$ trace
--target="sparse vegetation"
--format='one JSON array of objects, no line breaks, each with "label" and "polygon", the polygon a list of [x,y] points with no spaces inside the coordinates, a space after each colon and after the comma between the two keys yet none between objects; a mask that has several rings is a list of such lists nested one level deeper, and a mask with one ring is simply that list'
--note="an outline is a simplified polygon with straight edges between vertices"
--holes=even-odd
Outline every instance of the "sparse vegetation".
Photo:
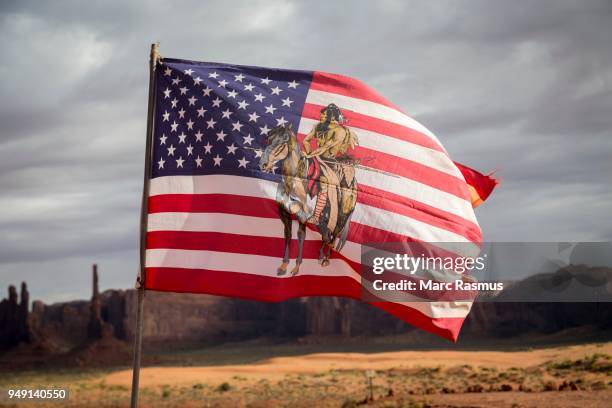
[{"label": "sparse vegetation", "polygon": [[[178,406],[200,406],[203,400],[207,406],[281,406],[354,407],[366,406],[381,407],[408,407],[447,406],[435,401],[458,401],[464,398],[479,398],[478,394],[504,391],[512,394],[512,398],[523,395],[549,399],[576,393],[595,393],[610,395],[610,354],[610,345],[604,349],[592,347],[586,352],[579,353],[560,349],[550,361],[540,360],[532,366],[493,364],[487,365],[489,360],[474,359],[471,364],[437,365],[439,361],[432,357],[433,366],[408,364],[398,360],[391,365],[372,367],[375,374],[372,379],[373,401],[369,401],[369,387],[364,378],[365,368],[357,367],[327,366],[319,371],[289,372],[279,375],[272,371],[254,375],[227,374],[215,378],[203,377],[188,383],[173,382],[173,378],[165,377],[160,385],[141,388],[142,405],[166,408]],[[109,370],[91,371],[66,370],[54,372],[25,372],[0,375],[0,388],[13,384],[52,385],[59,386],[69,384],[71,399],[65,406],[102,408],[129,405],[130,386],[109,379]],[[562,358],[569,355],[576,358]],[[46,405],[35,404],[41,408]]]}]

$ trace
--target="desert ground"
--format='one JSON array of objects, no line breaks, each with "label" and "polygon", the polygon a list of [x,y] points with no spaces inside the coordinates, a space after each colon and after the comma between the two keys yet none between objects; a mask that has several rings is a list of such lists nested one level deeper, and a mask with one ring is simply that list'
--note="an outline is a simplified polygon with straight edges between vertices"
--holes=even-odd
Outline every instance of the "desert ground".
[{"label": "desert ground", "polygon": [[[162,361],[160,365],[144,367],[141,372],[141,407],[278,407],[354,407],[361,406],[384,407],[586,407],[609,406],[612,395],[612,342],[506,351],[440,350],[398,351],[366,353],[348,352],[328,352],[257,359],[257,347],[232,356],[230,364],[224,364],[222,360],[201,366],[196,354],[190,366],[188,354],[181,355],[181,366],[172,365],[176,358]],[[129,407],[131,369],[75,369],[26,371],[0,374],[0,388],[45,386],[66,387],[70,389],[69,401],[58,404],[12,404],[5,402],[3,406]],[[274,346],[267,346],[264,354],[274,354]],[[220,349],[217,354],[225,355],[227,350]]]}]

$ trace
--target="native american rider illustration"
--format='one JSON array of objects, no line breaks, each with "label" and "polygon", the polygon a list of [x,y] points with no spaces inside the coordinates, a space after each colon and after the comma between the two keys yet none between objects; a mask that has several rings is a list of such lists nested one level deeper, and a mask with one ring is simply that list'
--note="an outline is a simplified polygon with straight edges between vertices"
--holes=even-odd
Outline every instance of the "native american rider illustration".
[{"label": "native american rider illustration", "polygon": [[357,197],[357,183],[355,177],[355,167],[359,163],[348,154],[358,143],[357,135],[346,126],[342,112],[336,104],[330,104],[320,111],[320,119],[300,145],[291,126],[279,126],[270,131],[267,140],[267,146],[260,160],[260,170],[267,172],[271,172],[276,163],[280,163],[282,178],[277,190],[276,198],[279,208],[279,216],[284,225],[285,249],[283,260],[276,273],[280,276],[286,274],[289,263],[289,252],[292,235],[292,214],[296,217],[299,223],[298,234],[298,253],[295,266],[291,271],[291,275],[298,274],[302,259],[302,251],[307,223],[315,226],[322,236],[322,243],[319,253],[319,262],[323,267],[328,265],[332,249],[341,250],[347,239],[351,216],[354,210]]}]

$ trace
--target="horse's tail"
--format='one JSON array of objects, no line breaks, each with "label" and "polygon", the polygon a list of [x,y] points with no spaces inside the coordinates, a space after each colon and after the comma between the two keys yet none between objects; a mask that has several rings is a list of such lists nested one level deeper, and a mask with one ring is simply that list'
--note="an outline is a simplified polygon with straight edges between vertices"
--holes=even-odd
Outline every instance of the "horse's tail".
[{"label": "horse's tail", "polygon": [[337,242],[335,246],[335,250],[337,251],[341,251],[344,246],[346,242],[350,225],[350,221],[352,216],[353,211],[351,211],[351,212],[347,217],[344,225],[339,235],[338,241]]}]

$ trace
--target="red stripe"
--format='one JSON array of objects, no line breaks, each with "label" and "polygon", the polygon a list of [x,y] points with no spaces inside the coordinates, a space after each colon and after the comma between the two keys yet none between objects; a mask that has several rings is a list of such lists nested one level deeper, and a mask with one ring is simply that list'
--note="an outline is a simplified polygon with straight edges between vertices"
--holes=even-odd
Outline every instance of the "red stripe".
[{"label": "red stripe", "polygon": [[[359,159],[362,165],[410,179],[456,196],[471,203],[471,197],[467,188],[465,181],[456,177],[420,163],[364,147],[356,146],[350,153],[354,158]],[[298,136],[300,144],[307,135],[299,133]]]},{"label": "red stripe", "polygon": [[359,80],[349,77],[330,73],[315,71],[313,77],[310,89],[333,93],[369,101],[390,107],[401,112],[401,109],[386,99],[375,91]]},{"label": "red stripe", "polygon": [[[276,202],[270,199],[234,195],[214,194],[167,194],[149,197],[149,213],[169,212],[222,213],[265,218],[278,218],[278,208]],[[458,234],[473,242],[481,242],[481,236],[480,229],[472,223],[454,215],[399,196],[369,187],[364,187],[361,192],[366,194],[358,194],[358,202],[378,208],[407,216],[417,220]],[[388,240],[377,241],[365,238],[359,242],[388,242]],[[378,232],[374,236],[379,237],[382,233]],[[350,240],[356,242],[357,236]]]},{"label": "red stripe", "polygon": [[[357,223],[351,222],[347,239],[352,242],[356,242],[360,244],[374,246],[381,243],[423,243],[425,248],[428,244],[421,240],[416,239],[407,235],[398,234],[385,230]],[[446,257],[456,257],[458,255],[436,246],[435,243],[430,243],[429,248],[435,248],[435,256]]]},{"label": "red stripe", "polygon": [[222,213],[265,218],[278,218],[278,205],[274,200],[247,196],[219,194],[166,194],[148,197],[148,213],[171,212],[214,213]]},{"label": "red stripe", "polygon": [[[169,249],[202,250],[221,252],[268,256],[281,258],[284,253],[284,238],[266,237],[214,232],[170,231],[156,231],[147,233],[146,249]],[[321,246],[321,240],[305,240],[303,247],[303,259],[318,259]],[[361,264],[347,258],[336,251],[332,251],[331,258],[343,260],[354,270],[359,273],[361,269]],[[290,259],[297,259],[297,240],[293,239],[290,248]],[[279,232],[283,228],[279,220]],[[294,230],[293,237],[297,236]]]},{"label": "red stripe", "polygon": [[[370,131],[422,146],[434,150],[445,153],[445,150],[434,140],[430,137],[414,129],[381,119],[344,109],[342,111],[348,126],[356,128]],[[320,116],[320,112],[323,106],[311,104],[305,104],[301,116],[311,119],[319,120]]]},{"label": "red stripe", "polygon": [[[201,269],[163,268],[145,268],[145,289],[150,290],[191,293],[205,293],[215,295],[235,297],[254,300],[277,302],[299,297],[310,296],[336,296],[360,299],[361,295],[361,285],[350,277],[317,276],[305,275],[288,278],[274,278],[259,275]],[[451,340],[455,341],[464,318],[431,318],[414,309],[398,304],[383,302],[371,302],[374,306],[386,311],[410,324]]]}]

